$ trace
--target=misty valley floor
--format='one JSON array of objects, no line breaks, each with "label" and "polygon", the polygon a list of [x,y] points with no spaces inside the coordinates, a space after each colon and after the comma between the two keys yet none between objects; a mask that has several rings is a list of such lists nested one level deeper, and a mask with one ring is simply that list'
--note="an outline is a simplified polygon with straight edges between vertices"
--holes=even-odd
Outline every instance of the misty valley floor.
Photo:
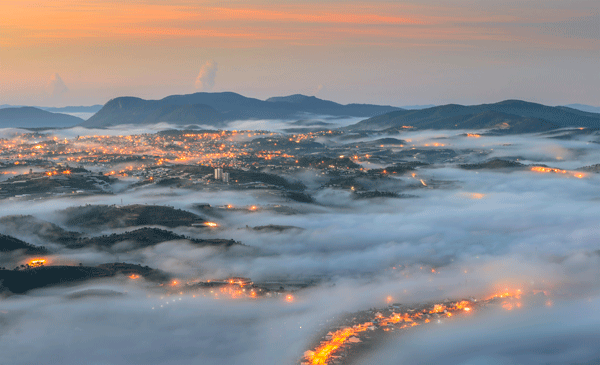
[{"label": "misty valley floor", "polygon": [[[383,132],[320,129],[282,123],[274,131],[256,130],[254,122],[236,124],[236,130],[177,130],[166,126],[96,129],[74,128],[34,131],[2,129],[0,137],[0,363],[89,364],[510,364],[598,363],[600,337],[600,223],[600,133],[590,129],[568,128],[541,133],[504,135],[483,130],[399,130]],[[329,347],[323,362],[314,356]]]}]

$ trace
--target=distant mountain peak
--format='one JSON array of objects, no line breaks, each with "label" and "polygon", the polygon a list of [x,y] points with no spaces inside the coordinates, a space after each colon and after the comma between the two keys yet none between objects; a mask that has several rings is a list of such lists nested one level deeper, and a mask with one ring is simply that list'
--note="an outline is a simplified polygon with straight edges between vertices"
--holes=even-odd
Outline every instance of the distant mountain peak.
[{"label": "distant mountain peak", "polygon": [[515,106],[525,106],[530,107],[535,106],[546,107],[542,104],[515,99],[508,99],[495,103],[492,104],[494,105]]},{"label": "distant mountain peak", "polygon": [[293,94],[293,95],[277,97],[272,97],[267,99],[266,101],[269,102],[282,102],[295,103],[299,103],[303,102],[307,100],[322,100],[320,99],[319,99],[314,96],[308,96],[301,94]]},{"label": "distant mountain peak", "polygon": [[587,105],[581,104],[569,104],[564,106],[566,107],[590,113],[600,113],[600,107],[596,106]]},{"label": "distant mountain peak", "polygon": [[437,106],[434,104],[424,104],[422,105],[411,105],[401,106],[402,109],[409,110],[419,110],[431,108]]}]

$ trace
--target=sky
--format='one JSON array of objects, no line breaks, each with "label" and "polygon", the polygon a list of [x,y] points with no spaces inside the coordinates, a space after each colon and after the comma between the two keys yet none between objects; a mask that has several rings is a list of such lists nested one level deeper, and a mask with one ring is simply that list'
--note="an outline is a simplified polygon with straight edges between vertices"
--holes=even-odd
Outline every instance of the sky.
[{"label": "sky", "polygon": [[355,102],[394,105],[461,103],[473,104],[511,99],[520,99],[554,105],[578,103],[600,106],[600,4],[595,0],[550,0],[496,1],[492,0],[348,1],[329,0],[287,1],[122,0],[118,1],[82,0],[17,0],[0,2],[0,104],[54,106],[102,104],[115,97],[128,95],[151,99],[200,91],[231,91],[258,99],[300,93],[343,103]]}]

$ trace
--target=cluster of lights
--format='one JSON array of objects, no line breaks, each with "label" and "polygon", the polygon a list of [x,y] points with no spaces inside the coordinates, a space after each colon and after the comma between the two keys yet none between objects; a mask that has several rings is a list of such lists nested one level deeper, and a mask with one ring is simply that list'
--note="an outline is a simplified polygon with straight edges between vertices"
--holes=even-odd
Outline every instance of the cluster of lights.
[{"label": "cluster of lights", "polygon": [[43,258],[35,258],[30,260],[29,259],[28,265],[31,267],[39,267],[43,266],[47,263],[47,259]]},{"label": "cluster of lights", "polygon": [[[455,302],[437,304],[418,311],[410,311],[402,313],[393,313],[387,317],[380,313],[375,313],[372,320],[345,327],[333,332],[329,332],[325,340],[313,350],[306,351],[302,365],[322,365],[331,364],[341,350],[347,348],[353,344],[361,341],[360,337],[362,333],[381,329],[385,332],[390,331],[391,328],[404,329],[432,322],[431,317],[450,317],[459,313],[470,313],[476,305],[484,305],[494,303],[499,300],[502,308],[506,310],[511,310],[516,307],[521,307],[520,299],[522,294],[522,290],[505,290],[493,294],[479,302],[475,300],[463,300]],[[389,305],[393,298],[389,295],[386,300]],[[546,305],[551,305],[551,301],[547,301]],[[442,322],[438,318],[438,323]]]},{"label": "cluster of lights", "polygon": [[531,168],[531,171],[535,172],[544,173],[549,173],[564,174],[572,176],[578,178],[584,178],[585,174],[580,172],[564,170],[555,168],[552,168],[540,166],[535,166]]},{"label": "cluster of lights", "polygon": [[[194,290],[190,297],[194,299],[197,298],[211,298],[216,300],[225,299],[241,299],[252,300],[262,298],[273,298],[272,294],[264,291],[264,289],[253,286],[251,282],[246,279],[240,278],[231,278],[224,281],[215,281],[223,285],[200,290]],[[162,308],[166,305],[180,301],[184,296],[184,288],[191,284],[193,288],[193,283],[182,284],[179,280],[172,280],[167,286],[171,292],[167,294],[160,297],[160,301],[165,300],[163,304],[151,308],[153,309]],[[292,294],[286,294],[282,299],[287,303],[292,303],[296,300]],[[179,295],[179,298],[170,299],[172,294]],[[129,275],[130,279],[134,279],[133,275]],[[208,279],[207,283],[215,282]],[[175,294],[171,291],[175,290]]]}]

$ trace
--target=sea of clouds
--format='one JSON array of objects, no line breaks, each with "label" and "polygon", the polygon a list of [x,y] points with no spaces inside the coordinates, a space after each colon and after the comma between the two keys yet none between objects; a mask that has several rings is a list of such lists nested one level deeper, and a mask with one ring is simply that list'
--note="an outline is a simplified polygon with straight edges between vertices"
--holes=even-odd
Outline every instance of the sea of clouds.
[{"label": "sea of clouds", "polygon": [[[473,314],[471,318],[427,326],[393,337],[356,361],[362,364],[431,364],[592,363],[600,357],[597,349],[600,295],[600,177],[592,173],[581,179],[561,174],[542,174],[528,171],[461,170],[455,164],[417,170],[418,180],[452,182],[446,185],[412,188],[410,174],[397,179],[414,198],[353,200],[348,192],[331,189],[311,189],[316,204],[289,202],[279,195],[256,191],[221,192],[148,187],[107,196],[27,202],[3,201],[3,214],[29,214],[64,226],[65,221],[57,211],[84,204],[137,204],[160,204],[193,211],[193,203],[259,207],[258,212],[227,212],[211,219],[219,222],[220,229],[177,228],[175,232],[197,238],[228,238],[246,244],[228,251],[192,245],[183,239],[125,253],[62,250],[53,260],[91,264],[119,261],[138,263],[169,272],[183,280],[246,276],[257,282],[280,281],[284,282],[315,281],[315,285],[295,293],[292,304],[278,297],[255,300],[214,299],[190,293],[163,297],[148,284],[129,282],[123,278],[86,283],[75,287],[40,290],[29,294],[0,299],[0,351],[3,363],[99,364],[294,364],[334,318],[344,313],[385,306],[387,296],[406,304],[455,298],[482,297],[504,287],[547,290],[553,306],[523,300],[523,309],[509,312],[498,309]],[[490,157],[519,157],[523,163],[542,163],[561,168],[572,169],[600,162],[600,150],[592,135],[571,139],[551,139],[544,136],[505,136],[466,138],[456,131],[410,132],[398,137],[419,145],[444,138],[445,148],[468,149],[494,148],[490,155],[472,157],[474,163]],[[301,231],[263,232],[246,228],[270,224],[301,227]],[[123,295],[84,296],[73,299],[69,294],[90,289],[109,290]],[[321,177],[307,174],[295,176],[311,187],[319,186]],[[36,244],[45,244],[32,232],[8,232]],[[284,216],[267,208],[286,204],[298,213]]]}]

